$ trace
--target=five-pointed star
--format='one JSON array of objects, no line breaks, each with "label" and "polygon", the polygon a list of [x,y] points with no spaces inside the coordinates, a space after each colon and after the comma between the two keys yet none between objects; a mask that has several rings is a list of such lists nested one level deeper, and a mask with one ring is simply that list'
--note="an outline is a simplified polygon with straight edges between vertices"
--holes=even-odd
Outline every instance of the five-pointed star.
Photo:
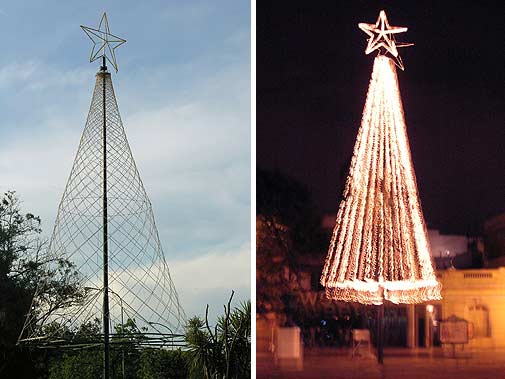
[{"label": "five-pointed star", "polygon": [[398,66],[403,70],[403,66],[402,61],[397,51],[397,47],[403,47],[413,45],[411,44],[397,44],[394,38],[394,34],[402,33],[407,31],[408,27],[398,27],[389,25],[385,11],[381,9],[376,24],[359,23],[358,25],[360,29],[370,36],[367,47],[364,54],[368,54],[382,47],[388,51],[396,60]]},{"label": "five-pointed star", "polygon": [[115,55],[115,49],[127,41],[110,33],[107,17],[104,11],[98,29],[82,26],[81,27],[86,34],[91,40],[93,42],[93,46],[90,57],[90,62],[103,57],[115,68],[116,72],[118,71],[117,61]]}]

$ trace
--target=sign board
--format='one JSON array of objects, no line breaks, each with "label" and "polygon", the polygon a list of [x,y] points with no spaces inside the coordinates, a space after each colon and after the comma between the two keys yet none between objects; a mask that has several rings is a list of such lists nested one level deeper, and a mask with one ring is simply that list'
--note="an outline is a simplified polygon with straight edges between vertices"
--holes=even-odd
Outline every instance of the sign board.
[{"label": "sign board", "polygon": [[353,340],[356,341],[363,341],[370,342],[370,331],[367,329],[354,329],[353,332]]},{"label": "sign board", "polygon": [[360,352],[360,348],[363,343],[366,342],[368,346],[368,352],[371,353],[370,332],[368,329],[354,329],[352,332],[353,337],[352,356],[353,357],[357,355],[361,355]]},{"label": "sign board", "polygon": [[292,358],[298,359],[302,357],[301,334],[301,329],[298,327],[278,327],[277,330],[277,341],[276,358]]},{"label": "sign board", "polygon": [[464,344],[468,343],[469,333],[468,321],[463,319],[452,316],[447,319],[440,322],[440,342],[448,344]]}]

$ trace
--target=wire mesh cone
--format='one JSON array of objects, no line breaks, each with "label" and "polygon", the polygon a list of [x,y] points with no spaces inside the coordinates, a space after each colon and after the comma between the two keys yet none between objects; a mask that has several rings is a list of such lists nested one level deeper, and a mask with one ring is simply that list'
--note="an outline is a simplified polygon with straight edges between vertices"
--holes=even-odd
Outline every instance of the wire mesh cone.
[{"label": "wire mesh cone", "polygon": [[151,204],[147,196],[134,161],[121,120],[109,72],[98,72],[92,100],[86,124],[68,181],[62,197],[47,255],[52,259],[52,266],[58,265],[56,258],[67,259],[76,265],[78,273],[77,279],[81,295],[78,299],[62,306],[47,317],[43,317],[51,307],[58,306],[46,293],[52,293],[50,278],[41,278],[19,341],[32,341],[36,339],[47,341],[58,340],[68,331],[76,331],[84,324],[102,320],[103,314],[103,203],[103,129],[104,115],[103,102],[105,93],[107,180],[109,301],[110,305],[110,330],[113,335],[115,327],[132,318],[139,329],[147,327],[149,332],[161,334],[181,333],[186,319],[167,266],[159,239]]},{"label": "wire mesh cone", "polygon": [[379,305],[386,300],[396,303],[417,303],[441,298],[441,287],[436,279],[424,220],[418,195],[416,180],[410,152],[395,66],[393,61],[385,56],[377,56],[375,60],[361,124],[354,149],[351,165],[338,214],[320,284],[325,285],[327,297],[332,299]]}]

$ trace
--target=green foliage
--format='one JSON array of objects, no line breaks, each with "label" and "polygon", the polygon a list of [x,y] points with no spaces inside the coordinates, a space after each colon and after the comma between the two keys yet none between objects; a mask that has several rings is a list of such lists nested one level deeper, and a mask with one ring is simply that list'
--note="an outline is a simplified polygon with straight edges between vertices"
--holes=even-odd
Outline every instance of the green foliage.
[{"label": "green foliage", "polygon": [[[188,353],[180,350],[173,350],[146,348],[135,348],[123,344],[123,348],[116,347],[111,352],[111,379],[123,379],[123,361],[124,363],[124,379],[188,379]],[[48,379],[96,379],[102,377],[103,363],[103,351],[100,347],[66,352],[61,355],[56,355],[51,358]]]},{"label": "green foliage", "polygon": [[[232,292],[229,302],[224,308],[224,314],[219,317],[212,331],[209,325],[207,315],[205,320],[195,317],[189,320],[186,331],[186,339],[188,350],[174,350],[147,348],[143,346],[146,329],[139,329],[134,320],[128,319],[124,324],[115,326],[115,332],[111,341],[111,378],[116,379],[198,379],[240,379],[250,377],[251,333],[251,305],[249,301],[242,304],[238,307],[231,309]],[[48,366],[48,379],[95,379],[101,377],[103,368],[103,348],[100,343],[95,344],[101,333],[100,320],[96,319],[80,326],[77,330],[71,331],[56,324],[51,324],[46,327],[62,330],[62,336],[84,344],[88,343],[89,347],[50,351],[50,356],[45,359]]]},{"label": "green foliage", "polygon": [[188,367],[188,352],[180,350],[150,349],[143,349],[140,355],[140,362],[137,374],[137,379],[187,379],[189,374]]},{"label": "green foliage", "polygon": [[206,323],[200,318],[196,316],[188,321],[186,336],[186,340],[190,348],[190,378],[199,378],[212,379],[217,378],[218,373],[223,373],[225,364],[224,350],[222,344],[213,337],[211,331],[206,329]]},{"label": "green foliage", "polygon": [[[56,331],[60,337],[83,342],[85,347],[43,351],[15,345],[24,322],[25,316],[31,305],[40,310],[36,315],[39,323],[47,319],[51,313],[80,301],[85,292],[78,284],[78,278],[74,264],[62,259],[51,259],[40,253],[44,244],[40,239],[40,219],[32,214],[22,214],[14,192],[7,192],[0,201],[0,378],[95,379],[102,377],[103,366],[103,347],[95,342],[101,331],[101,320],[97,319],[83,324],[75,331],[55,323],[45,324],[45,332]],[[123,378],[123,366],[125,379],[177,379],[181,378],[203,379],[250,378],[251,330],[251,302],[241,304],[239,308],[230,309],[233,293],[213,331],[209,328],[207,314],[205,320],[195,317],[188,322],[186,333],[189,351],[144,348],[142,344],[146,330],[137,328],[134,320],[129,319],[122,325],[116,325],[111,344],[111,377],[115,379]],[[42,291],[38,303],[31,303],[37,285],[43,276],[48,284],[38,289]]]},{"label": "green foliage", "polygon": [[207,307],[205,320],[195,317],[189,320],[186,331],[186,340],[188,344],[190,356],[190,378],[220,379],[245,378],[250,377],[250,369],[251,343],[250,339],[251,325],[251,305],[249,301],[231,310],[231,302],[234,294],[233,290],[228,303],[224,308],[224,315],[220,316],[213,332],[208,323],[208,305]]},{"label": "green foliage", "polygon": [[32,353],[25,349],[21,349],[14,347],[24,322],[24,317],[29,309],[36,284],[36,279],[39,272],[39,267],[37,260],[42,244],[39,238],[40,231],[40,218],[29,213],[25,214],[21,213],[18,200],[14,192],[6,192],[0,199],[0,332],[0,377],[14,377],[19,374],[33,377],[37,377],[40,355],[35,352]]},{"label": "green foliage", "polygon": [[49,379],[83,379],[100,378],[102,375],[102,351],[98,349],[84,349],[76,352],[66,353],[52,360],[49,369]]},{"label": "green foliage", "polygon": [[36,260],[41,244],[38,238],[40,231],[40,219],[30,214],[22,215],[19,208],[19,202],[14,192],[7,192],[0,200],[0,292],[3,296],[0,296],[0,350],[10,349],[15,344],[24,320],[20,315],[25,315],[29,308],[32,295],[36,285],[35,278],[38,268]]},{"label": "green foliage", "polygon": [[[42,289],[44,303],[48,306],[45,311],[37,314],[39,321],[44,320],[50,313],[60,309],[64,305],[77,300],[79,296],[79,290],[77,284],[77,275],[73,264],[63,259],[53,261],[41,253],[45,244],[40,237],[41,230],[40,226],[41,222],[40,218],[30,213],[22,214],[20,207],[20,202],[15,193],[11,191],[5,193],[0,199],[0,356],[0,377],[19,377],[20,373],[29,372],[26,376],[33,378],[45,375],[43,368],[44,355],[37,351],[31,351],[15,345],[21,331],[27,313],[31,306],[34,292],[41,277],[47,277],[49,285]],[[46,263],[52,263],[52,269],[47,268]],[[33,304],[36,307],[42,304]]]},{"label": "green foliage", "polygon": [[128,346],[133,347],[137,347],[145,338],[143,332],[147,331],[146,327],[142,328],[138,328],[134,319],[127,318],[129,319],[123,324],[116,325],[114,328],[116,333],[112,336],[112,343],[119,342],[123,343],[127,342]]},{"label": "green foliage", "polygon": [[[140,343],[145,339],[145,328],[139,329],[134,320],[128,319],[124,324],[115,326],[115,333],[112,337],[110,357],[111,367],[111,378],[116,379],[169,379],[188,378],[188,353],[180,350],[155,349],[142,347]],[[101,377],[103,368],[103,349],[100,343],[100,346],[80,349],[67,350],[63,353],[56,353],[49,360],[49,379],[77,378],[81,379],[95,379]],[[96,319],[80,326],[73,336],[77,342],[81,337],[81,341],[92,339],[96,341],[101,331],[100,326],[100,320]]]},{"label": "green foliage", "polygon": [[246,378],[250,377],[250,369],[251,345],[250,341],[251,335],[251,303],[248,301],[241,304],[240,308],[235,308],[229,315],[227,320],[225,307],[225,315],[219,316],[217,325],[219,333],[223,336],[227,336],[228,352],[229,356],[227,359],[229,366],[229,374],[225,378]]},{"label": "green foliage", "polygon": [[[38,262],[38,268],[35,277],[39,279],[44,278],[44,280],[39,282],[39,286],[37,296],[32,305],[36,312],[38,324],[43,324],[49,316],[58,310],[75,305],[80,303],[84,297],[84,291],[81,287],[79,281],[79,276],[75,266],[72,262],[64,259],[53,259],[49,258],[42,262]],[[51,263],[51,267],[47,266],[41,266],[46,263]]]}]

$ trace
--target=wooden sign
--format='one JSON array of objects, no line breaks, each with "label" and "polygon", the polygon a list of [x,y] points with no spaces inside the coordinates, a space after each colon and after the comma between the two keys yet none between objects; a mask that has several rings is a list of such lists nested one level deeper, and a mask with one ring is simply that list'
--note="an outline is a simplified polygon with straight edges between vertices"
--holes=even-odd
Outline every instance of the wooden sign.
[{"label": "wooden sign", "polygon": [[353,332],[353,340],[356,341],[363,341],[370,342],[370,331],[367,329],[354,329]]},{"label": "wooden sign", "polygon": [[468,330],[468,321],[457,317],[453,315],[447,319],[440,322],[440,342],[448,344],[464,344],[468,343],[468,337],[469,339]]}]

